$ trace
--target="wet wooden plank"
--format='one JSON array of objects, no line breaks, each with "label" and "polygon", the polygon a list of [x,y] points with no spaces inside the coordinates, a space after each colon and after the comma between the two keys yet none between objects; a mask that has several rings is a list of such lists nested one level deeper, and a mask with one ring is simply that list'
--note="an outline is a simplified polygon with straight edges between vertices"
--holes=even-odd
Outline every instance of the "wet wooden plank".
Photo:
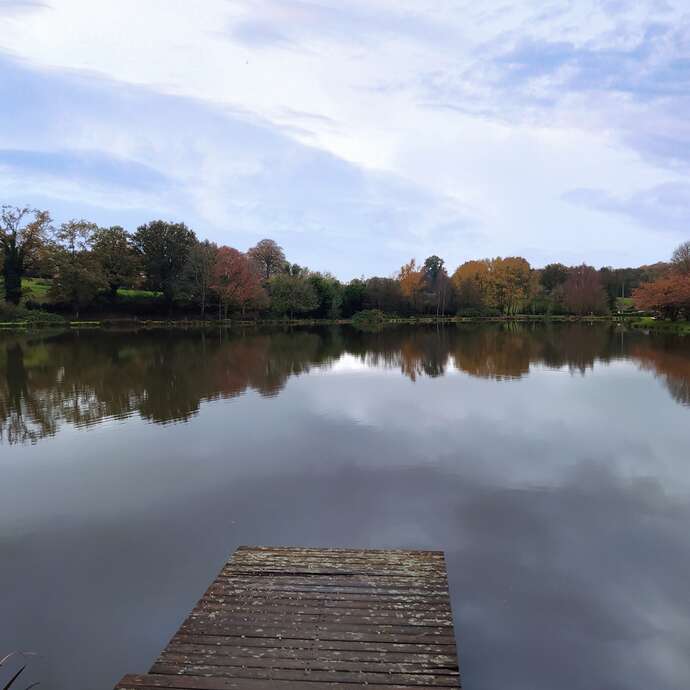
[{"label": "wet wooden plank", "polygon": [[354,688],[364,686],[371,690],[409,690],[413,688],[460,688],[459,675],[444,556],[442,552],[417,551],[250,547],[240,547],[216,578],[147,674],[124,676],[115,690],[269,690]]}]

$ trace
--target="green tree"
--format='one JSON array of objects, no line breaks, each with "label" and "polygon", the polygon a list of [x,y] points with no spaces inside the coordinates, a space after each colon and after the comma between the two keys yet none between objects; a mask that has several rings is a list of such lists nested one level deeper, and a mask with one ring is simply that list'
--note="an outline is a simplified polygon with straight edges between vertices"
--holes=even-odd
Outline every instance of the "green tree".
[{"label": "green tree", "polygon": [[347,318],[351,317],[356,313],[363,310],[364,301],[366,292],[366,283],[361,279],[354,279],[343,287],[341,308],[343,316]]},{"label": "green tree", "polygon": [[303,278],[286,274],[274,275],[269,281],[268,285],[271,307],[275,312],[282,314],[289,314],[290,318],[294,318],[294,313],[302,313],[314,310],[318,305],[318,298],[311,284]]},{"label": "green tree", "polygon": [[94,231],[91,246],[94,256],[99,263],[107,284],[111,299],[116,299],[118,288],[132,285],[136,280],[140,266],[139,259],[132,245],[132,239],[129,233],[120,226],[112,226],[108,228],[99,228]]},{"label": "green tree", "polygon": [[213,273],[219,249],[217,245],[207,240],[193,244],[190,251],[185,268],[185,276],[191,297],[199,302],[202,319],[204,317],[211,283],[213,279]]},{"label": "green tree", "polygon": [[564,284],[568,277],[568,268],[561,263],[552,263],[544,267],[540,274],[540,282],[545,291],[550,294],[557,288]]},{"label": "green tree", "polygon": [[133,237],[134,246],[142,260],[148,283],[152,289],[161,291],[167,304],[171,307],[174,300],[181,292],[183,287],[182,274],[192,248],[197,240],[194,232],[183,223],[172,223],[160,220],[155,220],[139,227]]},{"label": "green tree", "polygon": [[91,249],[98,227],[93,223],[83,220],[71,220],[62,224],[55,234],[56,241],[53,250],[54,274],[50,292],[53,299],[70,304],[77,319],[81,310],[90,304],[100,291],[108,287],[108,283],[102,267],[96,255]]},{"label": "green tree", "polygon": [[5,298],[9,303],[19,304],[22,295],[21,280],[27,270],[35,264],[39,259],[40,254],[46,243],[51,220],[48,212],[26,207],[19,208],[3,205],[0,214],[0,253],[2,258]]},{"label": "green tree", "polygon": [[312,273],[307,279],[313,288],[317,298],[318,304],[314,311],[314,316],[318,318],[338,319],[341,315],[343,288],[342,284],[334,277],[328,274]]}]

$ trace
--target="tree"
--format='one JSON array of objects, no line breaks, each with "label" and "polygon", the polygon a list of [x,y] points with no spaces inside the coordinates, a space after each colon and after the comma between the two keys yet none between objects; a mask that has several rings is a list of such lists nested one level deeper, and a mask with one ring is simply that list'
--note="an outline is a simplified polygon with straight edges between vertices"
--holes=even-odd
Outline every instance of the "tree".
[{"label": "tree", "polygon": [[362,310],[366,292],[366,283],[360,279],[354,279],[343,287],[342,296],[342,303],[341,307],[343,316],[347,318]]},{"label": "tree", "polygon": [[413,310],[417,311],[419,295],[423,291],[425,275],[423,268],[418,267],[413,257],[408,263],[403,265],[398,274],[398,279],[401,289],[403,295],[409,299]]},{"label": "tree", "polygon": [[268,239],[263,239],[253,247],[249,249],[247,253],[249,258],[256,267],[262,280],[268,281],[273,276],[283,271],[286,261],[283,250],[274,240]]},{"label": "tree", "polygon": [[451,279],[457,293],[457,300],[460,308],[471,309],[482,311],[491,306],[492,298],[492,285],[490,271],[490,261],[485,259],[468,261],[459,266],[454,273]]},{"label": "tree", "polygon": [[204,317],[210,287],[212,280],[218,252],[217,245],[207,240],[193,244],[190,251],[185,268],[186,279],[191,287],[192,296],[199,301],[202,319]]},{"label": "tree", "polygon": [[577,315],[594,314],[607,314],[607,296],[604,290],[597,272],[593,267],[583,264],[569,269],[568,277],[563,286],[564,294],[563,298],[566,309],[570,312]]},{"label": "tree", "polygon": [[545,291],[549,294],[553,293],[553,291],[563,285],[567,279],[568,275],[568,268],[561,263],[553,263],[545,266],[540,273],[540,282]]},{"label": "tree", "polygon": [[318,318],[325,318],[336,319],[340,317],[342,304],[343,286],[336,278],[328,274],[312,273],[307,279],[311,285],[317,297],[318,303],[313,315]]},{"label": "tree", "polygon": [[139,267],[138,258],[133,248],[130,234],[120,226],[112,226],[108,228],[98,228],[94,231],[91,246],[95,256],[99,263],[108,286],[111,299],[116,299],[118,288],[132,285],[137,278]]},{"label": "tree", "polygon": [[2,254],[5,297],[7,301],[16,305],[22,300],[21,280],[25,273],[38,259],[40,252],[45,245],[47,232],[52,221],[48,212],[26,207],[20,208],[4,205],[1,210],[0,217],[0,253]]},{"label": "tree", "polygon": [[529,263],[522,257],[494,258],[490,263],[490,270],[493,298],[493,306],[499,309],[506,315],[513,315],[519,313],[528,305],[535,293],[536,286]]},{"label": "tree", "polygon": [[196,242],[196,235],[183,223],[170,223],[159,219],[139,227],[133,237],[133,243],[142,260],[148,283],[151,289],[162,291],[167,305],[171,307],[172,303],[182,286],[182,272],[190,253],[191,249]]},{"label": "tree", "polygon": [[394,314],[403,310],[405,305],[405,299],[402,291],[400,282],[394,278],[372,277],[366,281],[366,287],[362,307],[364,309],[377,309],[387,314]]},{"label": "tree", "polygon": [[211,276],[210,288],[216,292],[219,297],[219,314],[222,307],[226,320],[230,306],[241,308],[244,317],[245,309],[253,302],[258,303],[265,294],[258,277],[246,255],[231,247],[223,246],[217,250]]},{"label": "tree", "polygon": [[682,275],[690,276],[690,241],[686,241],[675,249],[672,255],[671,261],[673,269],[678,273]]},{"label": "tree", "polygon": [[433,297],[433,302],[435,306],[436,316],[445,314],[446,299],[448,295],[449,279],[444,264],[444,260],[436,255],[432,255],[426,259],[423,268],[425,280],[430,291]]},{"label": "tree", "polygon": [[311,284],[301,277],[284,274],[272,276],[268,283],[271,306],[276,312],[283,314],[289,314],[292,320],[295,313],[303,313],[316,309],[318,305],[318,298]]},{"label": "tree", "polygon": [[78,319],[80,310],[92,302],[99,292],[108,286],[106,277],[97,257],[90,249],[98,227],[93,223],[83,220],[71,220],[62,224],[55,234],[56,240],[53,254],[54,270],[53,281],[50,291],[54,299],[71,304],[76,317]]},{"label": "tree", "polygon": [[643,284],[633,292],[633,300],[638,309],[659,311],[664,317],[674,320],[684,313],[686,317],[690,317],[690,274],[686,275],[677,272],[673,272],[653,282]]}]

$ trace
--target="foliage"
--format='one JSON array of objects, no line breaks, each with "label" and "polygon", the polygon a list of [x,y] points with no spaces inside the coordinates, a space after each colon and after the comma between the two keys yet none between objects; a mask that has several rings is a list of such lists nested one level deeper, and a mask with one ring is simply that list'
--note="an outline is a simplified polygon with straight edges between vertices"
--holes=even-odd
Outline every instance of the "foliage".
[{"label": "foliage", "polygon": [[213,273],[218,254],[218,248],[216,244],[204,239],[204,241],[193,244],[190,250],[185,267],[185,277],[190,289],[191,297],[199,302],[202,319],[205,314],[208,296],[213,278]]},{"label": "foliage", "polygon": [[139,227],[133,237],[134,246],[142,260],[148,283],[151,289],[161,291],[167,304],[171,306],[174,299],[181,291],[182,286],[180,276],[187,261],[191,250],[196,241],[196,235],[183,223],[171,223],[160,220],[155,220]]},{"label": "foliage", "polygon": [[62,224],[56,233],[56,243],[53,253],[54,274],[50,294],[53,299],[70,304],[78,318],[79,310],[89,304],[101,290],[106,289],[108,285],[105,274],[97,256],[90,249],[98,226],[83,220],[71,220]]},{"label": "foliage", "polygon": [[248,306],[261,303],[266,295],[260,283],[259,278],[246,255],[231,247],[222,246],[217,250],[211,276],[210,288],[219,296],[219,310],[221,305],[226,319],[230,306],[242,309],[243,314]]},{"label": "foliage", "polygon": [[342,315],[347,318],[352,316],[357,312],[363,310],[364,301],[367,290],[367,285],[362,279],[354,279],[342,288],[341,304]]},{"label": "foliage", "polygon": [[312,273],[307,279],[313,288],[317,298],[317,306],[313,311],[313,316],[317,318],[321,318],[336,319],[341,317],[341,312],[343,293],[343,286],[337,279],[328,274]]},{"label": "foliage", "polygon": [[657,311],[665,317],[675,320],[681,316],[690,317],[690,275],[674,272],[653,282],[647,283],[636,289],[633,294],[634,303],[638,309]]},{"label": "foliage", "polygon": [[550,294],[557,288],[564,284],[568,276],[568,268],[561,263],[551,263],[544,267],[540,273],[540,282],[544,290]]},{"label": "foliage", "polygon": [[20,305],[15,305],[9,302],[0,302],[0,322],[37,323],[49,323],[59,325],[65,322],[64,318],[58,314],[56,314],[37,309],[33,309]]},{"label": "foliage", "polygon": [[2,256],[5,299],[14,304],[19,304],[22,296],[21,279],[29,268],[35,265],[40,261],[41,253],[45,246],[51,219],[48,212],[27,207],[19,208],[3,205],[0,212],[0,252]]},{"label": "foliage", "polygon": [[563,302],[570,313],[578,315],[595,315],[606,314],[608,310],[608,301],[598,273],[592,266],[583,265],[569,269],[568,277],[563,286]]},{"label": "foliage", "polygon": [[268,239],[264,239],[259,242],[247,252],[249,258],[257,270],[261,278],[266,281],[283,271],[286,263],[285,255],[282,248],[274,240]]},{"label": "foliage", "polygon": [[318,298],[311,284],[303,278],[286,274],[280,274],[272,277],[267,284],[273,310],[280,314],[289,314],[290,318],[294,318],[294,314],[308,312],[318,308]]},{"label": "foliage", "polygon": [[109,290],[112,300],[116,297],[120,288],[124,286],[130,286],[135,283],[140,269],[139,260],[132,245],[132,239],[129,233],[120,226],[112,226],[108,228],[99,228],[94,231],[91,246],[96,259],[99,263]]},{"label": "foliage", "polygon": [[375,309],[363,310],[353,315],[352,320],[353,325],[360,330],[367,331],[377,330],[382,327],[386,320],[385,314],[382,311]]},{"label": "foliage", "polygon": [[424,287],[425,279],[425,272],[423,268],[418,267],[413,257],[409,262],[401,267],[398,275],[398,279],[402,293],[406,297],[410,300],[413,309],[417,309],[419,297]]}]

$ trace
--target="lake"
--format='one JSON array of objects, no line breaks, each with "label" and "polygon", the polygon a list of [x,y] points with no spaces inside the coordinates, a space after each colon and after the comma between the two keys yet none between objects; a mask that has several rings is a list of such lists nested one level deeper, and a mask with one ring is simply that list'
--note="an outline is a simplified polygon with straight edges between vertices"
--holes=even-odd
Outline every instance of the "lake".
[{"label": "lake", "polygon": [[463,683],[465,690],[619,690],[635,688],[686,690],[690,685],[690,339],[623,331],[614,325],[577,323],[547,326],[510,324],[391,327],[379,333],[361,333],[350,328],[46,332],[0,335],[0,654],[21,648],[39,654],[28,659],[30,678],[49,690],[109,690],[125,672],[145,672],[236,546],[243,544],[443,549],[446,553]]}]

